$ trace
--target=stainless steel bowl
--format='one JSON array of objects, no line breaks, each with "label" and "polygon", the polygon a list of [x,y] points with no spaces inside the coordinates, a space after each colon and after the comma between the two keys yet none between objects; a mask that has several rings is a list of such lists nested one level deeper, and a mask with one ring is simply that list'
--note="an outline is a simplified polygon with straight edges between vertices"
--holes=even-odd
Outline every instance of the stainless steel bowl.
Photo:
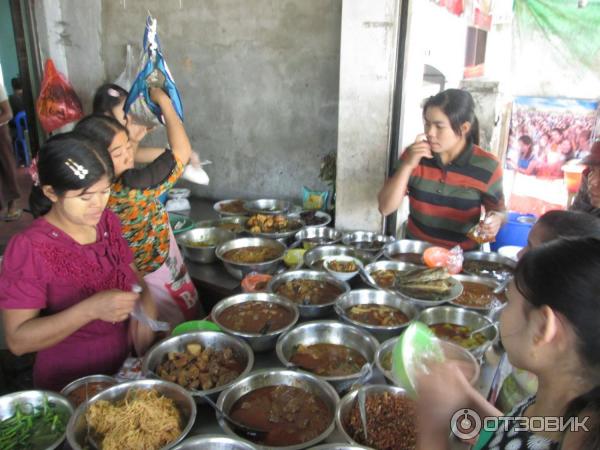
[{"label": "stainless steel bowl", "polygon": [[[108,384],[111,386],[118,384],[118,381],[114,377],[106,375],[99,374],[97,375],[92,375],[83,377],[76,380],[70,383],[61,390],[60,394],[68,398],[70,394],[80,387],[90,383],[98,383],[100,382]],[[92,397],[93,395],[88,396]]]},{"label": "stainless steel bowl", "polygon": [[[366,263],[372,260],[375,255],[391,242],[395,241],[395,237],[373,232],[361,231],[356,231],[352,232],[346,233],[342,239],[342,243],[355,249],[357,256]],[[381,243],[381,247],[372,249],[357,248],[362,243],[375,243],[373,242]]]},{"label": "stainless steel bowl", "polygon": [[[418,266],[408,263],[397,261],[393,261],[384,260],[371,263],[365,266],[365,271],[370,274],[377,271],[389,270],[402,271],[406,271],[414,269],[418,267]],[[381,287],[377,285],[373,285],[361,272],[360,275],[363,281],[367,284],[376,289],[381,289]]]},{"label": "stainless steel bowl", "polygon": [[[195,262],[207,264],[216,261],[215,251],[218,246],[235,238],[235,234],[229,231],[220,228],[212,227],[207,228],[195,228],[179,235],[176,238],[178,245],[182,248],[183,256]],[[214,245],[202,247],[195,247],[189,244],[193,242],[205,241],[210,240],[214,241]]]},{"label": "stainless steel bowl", "polygon": [[[301,344],[307,346],[321,343],[325,343],[346,346],[361,353],[369,363],[373,363],[376,351],[379,343],[372,335],[365,330],[357,327],[332,320],[333,321],[315,321],[302,324],[278,338],[276,349],[276,354],[281,363],[286,367],[292,365],[290,361],[296,347]],[[329,382],[341,393],[350,387],[352,383],[358,379],[360,372],[343,376],[318,376],[324,380]]]},{"label": "stainless steel bowl", "polygon": [[283,214],[287,214],[291,210],[293,206],[291,202],[279,199],[257,199],[259,200],[248,201],[244,203],[244,207],[252,214],[265,214],[270,215]]},{"label": "stainless steel bowl", "polygon": [[[423,241],[413,240],[407,239],[403,239],[387,244],[384,250],[384,257],[391,260],[396,260],[395,255],[403,254],[408,253],[417,253],[422,255],[424,251],[428,248],[433,246],[433,244]],[[402,261],[407,262],[416,263],[416,261]]]},{"label": "stainless steel bowl", "polygon": [[345,444],[339,443],[334,443],[332,444],[325,444],[313,447],[309,450],[368,450],[370,448],[356,445]]},{"label": "stainless steel bowl", "polygon": [[428,325],[443,323],[447,323],[469,327],[472,331],[488,325],[491,327],[481,331],[486,339],[485,343],[475,348],[467,349],[477,358],[481,357],[490,346],[494,343],[498,336],[498,331],[495,325],[486,317],[476,312],[462,308],[451,306],[441,306],[427,309],[421,312],[417,318],[417,320]]},{"label": "stainless steel bowl", "polygon": [[322,211],[314,211],[315,217],[320,219],[321,223],[317,224],[310,224],[312,225],[307,224],[305,218],[304,220],[303,214],[313,212],[312,210],[305,210],[298,212],[293,212],[293,214],[298,216],[302,220],[306,223],[307,226],[314,227],[325,227],[330,224],[332,220],[332,216],[326,212]]},{"label": "stainless steel bowl", "polygon": [[[505,265],[514,271],[517,262],[510,258],[505,257],[497,253],[493,252],[466,252],[464,255],[464,261],[487,261],[499,263]],[[463,269],[463,272],[470,275],[479,276],[483,276],[489,278],[495,279],[496,281],[501,282],[505,280],[507,276],[503,276],[500,274],[489,274],[477,272],[470,272]]]},{"label": "stainless steel bowl", "polygon": [[[335,244],[341,240],[343,235],[341,231],[324,226],[310,226],[296,233],[295,238],[295,242],[301,242],[304,249],[309,250],[315,247],[325,245],[331,245]],[[310,239],[317,240],[320,242],[315,243],[305,242]]]},{"label": "stainless steel bowl", "polygon": [[225,211],[221,208],[226,204],[238,201],[239,201],[243,203],[246,201],[239,199],[226,199],[228,200],[224,200],[216,202],[213,206],[213,208],[221,217],[234,216],[244,215],[248,213],[248,211],[230,212]]},{"label": "stainless steel bowl", "polygon": [[[390,385],[396,385],[395,381],[390,370],[385,367],[386,365],[385,360],[389,358],[389,362],[391,365],[391,354],[396,343],[399,337],[394,337],[381,343],[376,353],[375,362],[377,369],[383,374],[386,379],[386,383]],[[459,358],[460,361],[467,362],[471,364],[473,368],[473,375],[469,381],[471,385],[475,385],[479,378],[480,371],[477,361],[473,355],[462,348],[454,344],[447,343],[447,345],[443,350],[447,352],[453,350],[457,351],[450,354],[455,358],[460,351],[461,358]]]},{"label": "stainless steel bowl", "polygon": [[309,269],[325,271],[325,268],[321,265],[324,259],[330,256],[352,256],[356,257],[357,255],[354,249],[350,247],[342,245],[327,245],[315,247],[304,254],[304,263]]},{"label": "stainless steel bowl", "polygon": [[255,446],[240,439],[232,438],[227,436],[215,435],[203,435],[201,436],[195,436],[184,440],[180,444],[173,448],[173,450],[253,450],[257,448]]},{"label": "stainless steel bowl", "polygon": [[399,337],[394,337],[381,343],[376,353],[375,358],[375,364],[378,370],[383,374],[386,379],[386,383],[390,385],[395,385],[395,383],[391,373],[391,366],[387,366],[390,368],[383,367],[387,365],[386,364],[385,359],[390,357],[389,362],[391,365],[391,355],[394,346],[396,342]]},{"label": "stainless steel bowl", "polygon": [[[342,320],[352,325],[365,329],[382,342],[393,337],[397,337],[420,312],[417,307],[398,296],[384,291],[373,289],[361,289],[351,291],[338,297],[336,304],[336,312]],[[377,326],[368,324],[350,319],[346,314],[346,310],[354,306],[369,304],[385,305],[399,310],[407,316],[409,321],[401,325],[391,326]]]},{"label": "stainless steel bowl", "polygon": [[[227,271],[234,277],[240,280],[246,275],[252,272],[266,273],[271,274],[275,273],[280,265],[286,248],[284,244],[272,239],[260,238],[255,237],[253,238],[240,238],[232,240],[223,244],[216,249],[216,257],[222,261]],[[274,248],[281,252],[277,258],[260,263],[241,263],[225,259],[223,255],[227,252],[231,250],[248,247],[258,247],[261,246],[266,246]]]},{"label": "stainless steel bowl", "polygon": [[71,417],[67,427],[67,441],[73,450],[82,450],[88,448],[86,437],[88,433],[88,426],[85,414],[88,408],[98,401],[103,400],[111,402],[115,402],[124,399],[130,389],[141,390],[154,389],[164,396],[173,400],[180,414],[181,418],[182,431],[176,439],[161,449],[164,450],[171,449],[181,441],[190,431],[194,424],[196,416],[196,405],[191,395],[183,388],[177,384],[159,380],[139,380],[120,384],[107,389],[93,397],[87,402],[79,406]]},{"label": "stainless steel bowl", "polygon": [[[221,332],[211,331],[197,331],[164,339],[153,346],[145,355],[142,362],[142,374],[147,377],[151,377],[155,376],[158,365],[166,359],[169,352],[185,352],[186,345],[194,343],[201,345],[203,349],[209,347],[214,350],[223,350],[229,347],[233,352],[235,357],[241,364],[244,368],[241,374],[234,380],[224,385],[207,390],[201,391],[205,394],[215,399],[221,391],[225,389],[236,381],[247,375],[253,367],[254,363],[254,355],[252,350],[248,344],[239,338]],[[199,396],[198,401],[202,401]]]},{"label": "stainless steel bowl", "polygon": [[[64,411],[67,419],[72,416],[74,409],[70,401],[62,395],[55,392],[42,390],[29,390],[10,393],[0,397],[0,422],[10,418],[15,414],[15,410],[18,405],[29,405],[34,408],[43,405],[45,398],[51,404],[55,405],[61,412]],[[59,447],[65,439],[66,431],[48,446],[43,446],[33,447],[29,450],[53,450]]]},{"label": "stainless steel bowl", "polygon": [[[335,427],[335,411],[339,398],[338,393],[327,383],[310,373],[289,370],[275,369],[258,371],[239,381],[228,389],[220,394],[217,404],[224,412],[229,412],[234,404],[244,395],[259,388],[272,386],[285,385],[303,389],[315,395],[325,402],[332,415],[331,423],[324,432],[314,439],[298,445],[275,447],[279,450],[298,450],[311,447],[326,439],[333,431]],[[238,437],[222,418],[218,418],[220,426],[228,435]],[[260,446],[255,444],[256,448],[263,450],[272,450],[273,447]]]},{"label": "stainless steel bowl", "polygon": [[[267,291],[276,294],[278,287],[287,282],[297,279],[302,279],[315,280],[330,283],[338,287],[345,293],[350,291],[350,287],[348,283],[340,280],[325,272],[310,270],[296,270],[282,273],[272,278],[267,285]],[[300,315],[303,319],[309,319],[325,317],[333,312],[333,308],[337,299],[337,297],[329,302],[317,305],[311,305],[297,304]],[[294,303],[293,299],[287,299]]]},{"label": "stainless steel bowl", "polygon": [[[482,307],[462,305],[456,302],[457,299],[452,300],[450,304],[463,308],[478,312],[485,315],[492,320],[496,320],[496,319],[500,312],[507,304],[500,301],[501,294],[497,294],[495,299],[487,306]],[[472,275],[453,275],[456,279],[462,283],[466,281],[467,282],[481,284],[495,290],[498,286],[498,282],[492,278],[486,277],[479,277]]]},{"label": "stainless steel bowl", "polygon": [[[354,390],[343,397],[338,404],[336,411],[336,424],[338,429],[346,441],[354,445],[361,445],[361,444],[353,440],[349,434],[345,426],[347,422],[356,398],[358,394],[358,390]],[[362,387],[365,393],[365,397],[376,394],[385,393],[389,393],[393,395],[399,395],[408,397],[407,392],[402,388],[396,386],[386,385],[367,385]]]},{"label": "stainless steel bowl", "polygon": [[250,227],[245,223],[245,231],[249,234],[254,236],[272,239],[280,240],[281,242],[288,241],[297,233],[304,227],[304,223],[295,215],[283,215],[288,221],[288,231],[270,232],[254,232],[250,231]]},{"label": "stainless steel bowl", "polygon": [[[224,229],[233,233],[237,236],[243,235],[245,232],[245,225],[248,218],[247,216],[227,216],[219,219],[211,220],[206,220],[197,222],[197,227],[214,227]],[[238,230],[234,230],[226,228],[226,225],[234,226],[238,227]]]},{"label": "stainless steel bowl", "polygon": [[[224,331],[237,337],[244,339],[254,351],[260,352],[273,349],[279,336],[292,328],[298,320],[299,316],[299,312],[297,306],[292,302],[280,296],[270,293],[245,293],[226,298],[217,303],[213,309],[211,314],[214,322],[218,324]],[[275,303],[282,306],[292,312],[293,318],[291,322],[286,327],[263,334],[255,333],[245,333],[225,327],[219,320],[219,315],[228,308],[240,304],[245,303],[250,301],[258,301],[262,302]]]}]

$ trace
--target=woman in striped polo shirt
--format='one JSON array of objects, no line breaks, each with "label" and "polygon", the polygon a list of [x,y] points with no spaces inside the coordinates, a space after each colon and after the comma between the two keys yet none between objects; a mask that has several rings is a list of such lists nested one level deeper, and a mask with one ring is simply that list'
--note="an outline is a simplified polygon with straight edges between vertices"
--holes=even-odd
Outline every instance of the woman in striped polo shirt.
[{"label": "woman in striped polo shirt", "polygon": [[407,238],[423,240],[446,247],[459,245],[465,250],[475,250],[479,245],[467,236],[468,231],[480,221],[483,209],[486,215],[482,231],[488,236],[495,236],[506,217],[503,193],[501,164],[495,156],[479,147],[479,128],[472,97],[466,90],[449,89],[427,99],[423,109],[424,134],[420,134],[414,143],[406,149],[399,160],[396,172],[385,183],[378,196],[380,213],[389,215],[398,209],[405,195],[409,196],[410,210],[407,227]]}]

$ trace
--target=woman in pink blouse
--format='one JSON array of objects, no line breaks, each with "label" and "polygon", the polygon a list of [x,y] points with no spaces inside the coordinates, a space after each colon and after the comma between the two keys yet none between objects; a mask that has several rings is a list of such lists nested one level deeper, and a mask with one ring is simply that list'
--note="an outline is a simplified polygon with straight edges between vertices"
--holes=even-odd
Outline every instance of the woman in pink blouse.
[{"label": "woman in pink blouse", "polygon": [[[152,342],[154,336],[149,327],[128,319],[137,301],[149,317],[156,318],[156,309],[145,285],[134,269],[133,256],[126,241],[122,239],[119,218],[105,208],[109,197],[113,171],[110,155],[86,139],[70,132],[50,139],[39,152],[38,177],[32,190],[30,205],[36,219],[27,229],[12,238],[5,252],[0,273],[0,303],[8,348],[16,355],[37,351],[33,373],[35,386],[42,388],[59,390],[73,380],[86,375],[100,373],[115,374],[133,348],[141,355]],[[131,292],[136,283],[143,287],[142,295]]]}]

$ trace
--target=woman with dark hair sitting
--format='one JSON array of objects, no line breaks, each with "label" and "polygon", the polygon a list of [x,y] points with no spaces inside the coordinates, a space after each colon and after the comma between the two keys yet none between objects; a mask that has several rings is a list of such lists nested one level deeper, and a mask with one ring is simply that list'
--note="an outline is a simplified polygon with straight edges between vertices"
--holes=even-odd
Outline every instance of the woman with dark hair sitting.
[{"label": "woman with dark hair sitting", "polygon": [[[574,431],[545,428],[541,431],[533,431],[527,427],[521,428],[522,421],[501,421],[499,429],[482,432],[474,449],[515,450],[553,450],[557,449],[588,450],[600,448],[599,412],[600,407],[600,284],[597,277],[600,272],[600,240],[588,237],[575,239],[558,239],[529,250],[518,263],[514,280],[509,286],[507,293],[508,302],[502,313],[500,321],[500,336],[510,362],[514,366],[528,371],[538,376],[539,386],[536,394],[515,407],[508,415],[512,417],[562,418],[564,424],[572,417],[588,428]],[[470,408],[482,418],[503,416],[468,381],[460,370],[450,362],[432,366],[430,373],[419,376],[418,388],[421,424],[418,449],[447,449],[451,418],[456,411]]]},{"label": "woman with dark hair sitting", "polygon": [[[113,171],[112,161],[106,150],[99,148],[92,142],[72,133],[52,137],[39,151],[37,167],[38,176],[31,193],[30,206],[36,220],[26,229],[11,239],[4,255],[0,277],[0,306],[8,349],[16,355],[37,352],[33,373],[36,387],[60,391],[68,383],[82,376],[99,373],[110,374],[116,373],[133,348],[141,356],[155,337],[149,328],[128,318],[138,301],[143,311],[153,319],[158,314],[147,288],[133,265],[133,255],[122,235],[118,216],[105,208],[109,198]],[[142,294],[133,292],[138,284],[143,288]]]}]

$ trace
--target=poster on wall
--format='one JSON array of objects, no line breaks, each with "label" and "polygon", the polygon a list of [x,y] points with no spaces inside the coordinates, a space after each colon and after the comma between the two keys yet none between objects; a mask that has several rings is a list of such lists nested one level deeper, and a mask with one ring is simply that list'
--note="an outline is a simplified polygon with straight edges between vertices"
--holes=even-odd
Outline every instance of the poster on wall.
[{"label": "poster on wall", "polygon": [[513,104],[509,141],[506,157],[505,174],[509,210],[540,215],[550,210],[567,208],[578,188],[583,167],[577,163],[589,153],[598,114],[599,101],[595,100],[572,99],[547,97],[515,97]]}]

